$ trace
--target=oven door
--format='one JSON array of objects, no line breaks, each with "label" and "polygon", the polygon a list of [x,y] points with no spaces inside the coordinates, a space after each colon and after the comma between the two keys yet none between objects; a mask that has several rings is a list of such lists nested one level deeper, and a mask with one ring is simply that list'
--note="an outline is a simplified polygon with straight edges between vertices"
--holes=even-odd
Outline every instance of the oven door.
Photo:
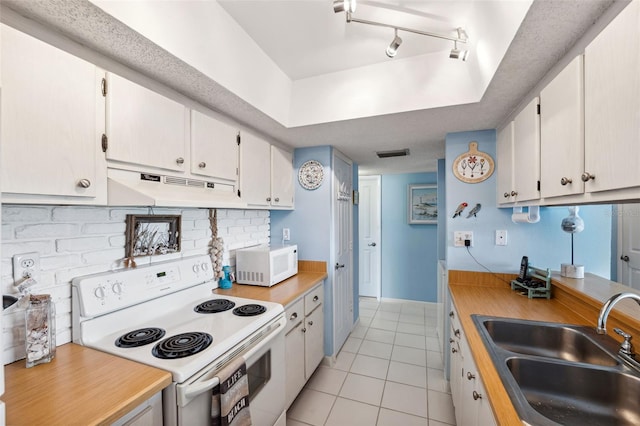
[{"label": "oven door", "polygon": [[[271,325],[269,332],[260,340],[245,349],[241,354],[245,357],[249,386],[249,407],[253,426],[272,426],[285,410],[285,353],[284,330],[287,321],[282,317]],[[209,368],[202,371],[197,375],[182,383],[176,385],[177,409],[178,424],[184,426],[210,425],[212,390],[219,382],[216,376],[217,371],[225,365],[215,361]]]}]

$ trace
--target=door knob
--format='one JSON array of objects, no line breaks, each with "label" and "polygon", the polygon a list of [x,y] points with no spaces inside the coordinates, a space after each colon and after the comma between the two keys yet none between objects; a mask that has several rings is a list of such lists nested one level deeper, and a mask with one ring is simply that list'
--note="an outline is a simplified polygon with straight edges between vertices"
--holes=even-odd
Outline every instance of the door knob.
[{"label": "door knob", "polygon": [[368,246],[375,247],[377,244],[374,242],[370,243],[369,242]]},{"label": "door knob", "polygon": [[335,269],[337,270],[341,268],[343,268],[346,266],[343,264],[336,263],[335,265]]},{"label": "door knob", "polygon": [[619,256],[621,257],[619,258],[625,262],[628,262],[630,260],[629,256],[625,255],[621,255],[623,256]]}]

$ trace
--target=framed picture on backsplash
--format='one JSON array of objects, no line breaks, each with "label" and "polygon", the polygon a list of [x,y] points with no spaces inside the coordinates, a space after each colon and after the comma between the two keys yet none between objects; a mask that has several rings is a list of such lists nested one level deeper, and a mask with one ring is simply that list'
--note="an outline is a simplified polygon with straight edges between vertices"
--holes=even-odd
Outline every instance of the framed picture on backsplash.
[{"label": "framed picture on backsplash", "polygon": [[125,258],[129,259],[134,257],[147,256],[175,253],[180,251],[181,232],[181,215],[133,215],[129,214],[126,218],[126,229]]},{"label": "framed picture on backsplash", "polygon": [[408,204],[407,208],[408,214],[408,224],[437,224],[437,185],[433,184],[412,184],[408,186]]}]

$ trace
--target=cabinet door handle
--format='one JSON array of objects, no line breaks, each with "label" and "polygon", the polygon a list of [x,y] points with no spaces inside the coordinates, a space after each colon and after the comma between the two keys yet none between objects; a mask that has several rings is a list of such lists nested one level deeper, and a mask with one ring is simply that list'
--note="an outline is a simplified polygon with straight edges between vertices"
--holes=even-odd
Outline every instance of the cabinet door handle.
[{"label": "cabinet door handle", "polygon": [[316,295],[315,295],[312,300],[315,302],[319,300],[319,297]]},{"label": "cabinet door handle", "polygon": [[206,168],[206,163],[204,162],[200,162],[198,166],[200,167],[198,168]]},{"label": "cabinet door handle", "polygon": [[457,353],[458,352],[457,349],[453,348],[451,350],[452,353]]},{"label": "cabinet door handle", "polygon": [[279,202],[279,198],[277,196],[274,201],[277,202]]},{"label": "cabinet door handle", "polygon": [[516,196],[519,194],[514,190],[512,191],[511,191],[510,195],[512,196]]},{"label": "cabinet door handle", "polygon": [[309,326],[313,326],[313,321],[309,321],[308,324]]},{"label": "cabinet door handle", "polygon": [[267,197],[266,200],[268,202],[272,201],[271,200],[271,197]]},{"label": "cabinet door handle", "polygon": [[567,184],[571,184],[572,182],[572,178],[562,177],[560,181],[560,182],[562,186],[566,186]]},{"label": "cabinet door handle", "polygon": [[469,372],[468,371],[466,376],[468,380],[472,380],[475,379],[476,376],[473,374]]},{"label": "cabinet door handle", "polygon": [[482,398],[482,395],[478,393],[478,392],[474,390],[472,394],[474,400],[477,400]]},{"label": "cabinet door handle", "polygon": [[290,315],[290,320],[295,320],[298,316],[297,312],[295,312]]},{"label": "cabinet door handle", "polygon": [[455,315],[453,311],[450,311],[449,316],[452,318],[454,318]]},{"label": "cabinet door handle", "polygon": [[454,329],[454,334],[456,337],[460,337],[460,331],[461,330],[457,329],[455,331]]},{"label": "cabinet door handle", "polygon": [[302,332],[305,333],[306,333],[307,329],[306,328],[302,328]]},{"label": "cabinet door handle", "polygon": [[507,192],[506,192],[503,194],[504,198],[507,198],[511,195]]},{"label": "cabinet door handle", "polygon": [[78,186],[84,188],[89,188],[91,185],[91,181],[88,179],[80,179],[78,182]]},{"label": "cabinet door handle", "polygon": [[185,161],[183,157],[179,157],[176,159],[176,163],[179,165],[182,165],[184,162]]},{"label": "cabinet door handle", "polygon": [[595,175],[591,174],[587,172],[584,172],[581,176],[582,181],[584,182],[588,182],[589,180],[593,180],[595,179]]},{"label": "cabinet door handle", "polygon": [[450,338],[449,341],[449,343],[453,343],[456,341],[452,338]]}]

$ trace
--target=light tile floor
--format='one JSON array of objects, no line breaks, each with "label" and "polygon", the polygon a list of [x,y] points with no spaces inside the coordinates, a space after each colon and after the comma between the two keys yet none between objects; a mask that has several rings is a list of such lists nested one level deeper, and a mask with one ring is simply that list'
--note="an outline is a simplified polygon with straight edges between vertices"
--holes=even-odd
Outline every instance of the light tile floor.
[{"label": "light tile floor", "polygon": [[436,304],[412,302],[379,302],[375,299],[360,298],[360,323],[351,333],[338,356],[334,367],[320,365],[287,413],[287,426],[414,426],[437,426],[456,425],[454,411],[448,382],[444,379],[442,351],[436,332]]}]

